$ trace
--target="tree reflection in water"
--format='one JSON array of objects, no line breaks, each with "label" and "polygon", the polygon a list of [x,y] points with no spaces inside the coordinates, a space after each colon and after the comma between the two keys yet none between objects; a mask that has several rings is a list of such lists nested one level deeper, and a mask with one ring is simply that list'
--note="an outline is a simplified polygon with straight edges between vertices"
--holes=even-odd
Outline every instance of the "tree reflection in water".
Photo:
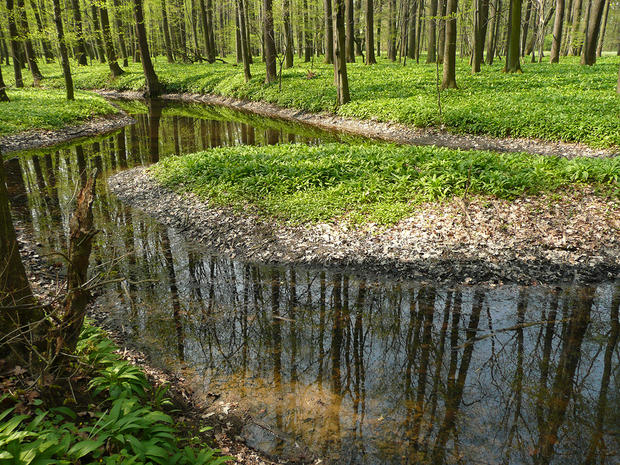
[{"label": "tree reflection in water", "polygon": [[[100,270],[125,280],[110,286],[99,299],[154,358],[173,367],[182,365],[205,391],[221,392],[224,400],[240,402],[254,418],[280,434],[274,436],[265,429],[246,429],[247,441],[277,455],[293,454],[295,440],[332,463],[372,464],[457,463],[536,464],[614,463],[620,459],[620,366],[618,353],[620,286],[614,282],[593,287],[547,287],[445,288],[316,269],[262,266],[213,255],[183,240],[176,231],[165,229],[144,214],[119,203],[101,181],[95,211],[98,234],[95,258]],[[46,249],[62,250],[66,242],[66,226],[76,191],[88,170],[96,166],[105,172],[152,161],[174,154],[228,144],[268,144],[291,140],[316,144],[317,136],[273,121],[232,122],[205,108],[206,117],[167,115],[167,107],[151,102],[145,115],[137,115],[137,124],[109,137],[62,149],[26,155],[8,163],[14,207],[21,220],[29,222]]]}]

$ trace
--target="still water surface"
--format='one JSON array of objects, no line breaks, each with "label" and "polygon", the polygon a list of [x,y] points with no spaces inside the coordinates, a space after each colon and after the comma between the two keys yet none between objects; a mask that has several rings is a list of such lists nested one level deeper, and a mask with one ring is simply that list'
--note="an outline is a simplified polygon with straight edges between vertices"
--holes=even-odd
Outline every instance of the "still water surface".
[{"label": "still water surface", "polygon": [[224,145],[296,142],[313,144],[342,139],[356,144],[359,140],[204,105],[124,103],[138,122],[112,135],[54,149],[23,154],[7,163],[14,214],[32,227],[45,252],[66,249],[68,224],[76,193],[88,170],[97,167],[103,173],[94,210],[99,233],[93,257],[93,272],[104,272],[113,283],[105,287],[99,300],[114,312],[132,338],[159,363],[182,371],[207,393],[221,393],[219,401],[238,403],[253,416],[240,434],[251,445],[277,458],[323,457],[328,464],[546,464],[620,463],[620,355],[618,347],[620,292],[619,283],[605,283],[592,287],[519,286],[447,288],[325,269],[270,266],[233,260],[183,239],[180,232],[163,227],[147,215],[119,202],[107,189],[105,178],[120,169],[152,163],[163,157]]}]

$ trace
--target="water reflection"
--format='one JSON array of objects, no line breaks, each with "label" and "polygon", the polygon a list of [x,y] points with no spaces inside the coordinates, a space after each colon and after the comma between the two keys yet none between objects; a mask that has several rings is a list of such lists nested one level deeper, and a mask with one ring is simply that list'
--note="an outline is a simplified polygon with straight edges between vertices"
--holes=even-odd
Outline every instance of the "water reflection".
[{"label": "water reflection", "polygon": [[[254,419],[241,432],[248,442],[276,456],[323,456],[331,463],[371,464],[464,463],[527,464],[612,463],[620,458],[619,284],[608,283],[595,287],[548,287],[445,288],[304,268],[263,266],[214,255],[186,241],[175,231],[164,228],[142,213],[118,202],[101,181],[94,213],[99,233],[94,258],[95,270],[116,278],[99,299],[113,309],[126,329],[161,363],[184,368],[206,391],[222,393],[222,400],[241,403]],[[105,173],[208,147],[235,144],[266,144],[288,141],[319,143],[333,136],[246,115],[218,114],[216,109],[149,103],[137,117],[137,124],[108,137],[57,150],[24,155],[7,163],[14,213],[33,226],[39,241],[49,250],[65,249],[68,219],[77,190],[94,166]]]}]

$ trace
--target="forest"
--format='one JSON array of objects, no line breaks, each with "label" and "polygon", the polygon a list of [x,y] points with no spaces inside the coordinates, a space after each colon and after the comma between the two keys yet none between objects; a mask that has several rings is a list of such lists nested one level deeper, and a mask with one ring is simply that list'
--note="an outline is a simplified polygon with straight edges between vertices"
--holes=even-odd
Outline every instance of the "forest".
[{"label": "forest", "polygon": [[620,321],[620,2],[611,0],[0,0],[0,465],[86,464],[133,465],[286,465],[608,464],[620,461],[620,456]]}]

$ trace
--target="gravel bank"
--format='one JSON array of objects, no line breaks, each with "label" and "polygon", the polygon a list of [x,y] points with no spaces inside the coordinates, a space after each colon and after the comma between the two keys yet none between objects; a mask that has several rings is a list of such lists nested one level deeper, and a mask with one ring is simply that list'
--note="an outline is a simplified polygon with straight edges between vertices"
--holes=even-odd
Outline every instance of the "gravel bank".
[{"label": "gravel bank", "polygon": [[136,123],[134,119],[124,113],[117,114],[94,118],[79,125],[71,126],[57,130],[34,130],[0,138],[0,151],[5,154],[26,150],[37,149],[51,146],[67,142],[75,139],[95,136],[116,130],[128,125]]},{"label": "gravel bank", "polygon": [[619,202],[596,196],[589,188],[577,189],[570,192],[518,199],[512,202],[489,199],[457,199],[447,203],[422,206],[418,213],[387,229],[372,224],[352,229],[343,224],[318,224],[302,226],[291,226],[276,223],[248,212],[240,214],[221,208],[212,208],[192,194],[178,194],[158,184],[143,167],[119,173],[108,180],[110,188],[121,200],[141,209],[207,247],[234,257],[269,263],[289,263],[350,269],[364,272],[388,274],[403,279],[430,280],[452,284],[503,283],[513,282],[518,284],[574,282],[597,282],[618,279],[620,275],[620,208]]},{"label": "gravel bank", "polygon": [[[167,94],[160,96],[162,100],[218,105],[267,117],[305,124],[326,130],[339,131],[370,138],[403,144],[422,145],[433,145],[457,149],[474,150],[487,150],[499,152],[523,152],[535,154],[560,156],[569,158],[580,157],[608,157],[620,155],[617,149],[595,149],[579,143],[555,142],[535,139],[517,138],[497,138],[485,135],[455,134],[439,128],[417,128],[397,123],[391,123],[343,117],[328,113],[315,113],[282,107],[264,102],[256,102],[209,94],[183,94]],[[97,93],[108,98],[144,99],[143,94],[133,91],[122,92],[98,90]]]}]

